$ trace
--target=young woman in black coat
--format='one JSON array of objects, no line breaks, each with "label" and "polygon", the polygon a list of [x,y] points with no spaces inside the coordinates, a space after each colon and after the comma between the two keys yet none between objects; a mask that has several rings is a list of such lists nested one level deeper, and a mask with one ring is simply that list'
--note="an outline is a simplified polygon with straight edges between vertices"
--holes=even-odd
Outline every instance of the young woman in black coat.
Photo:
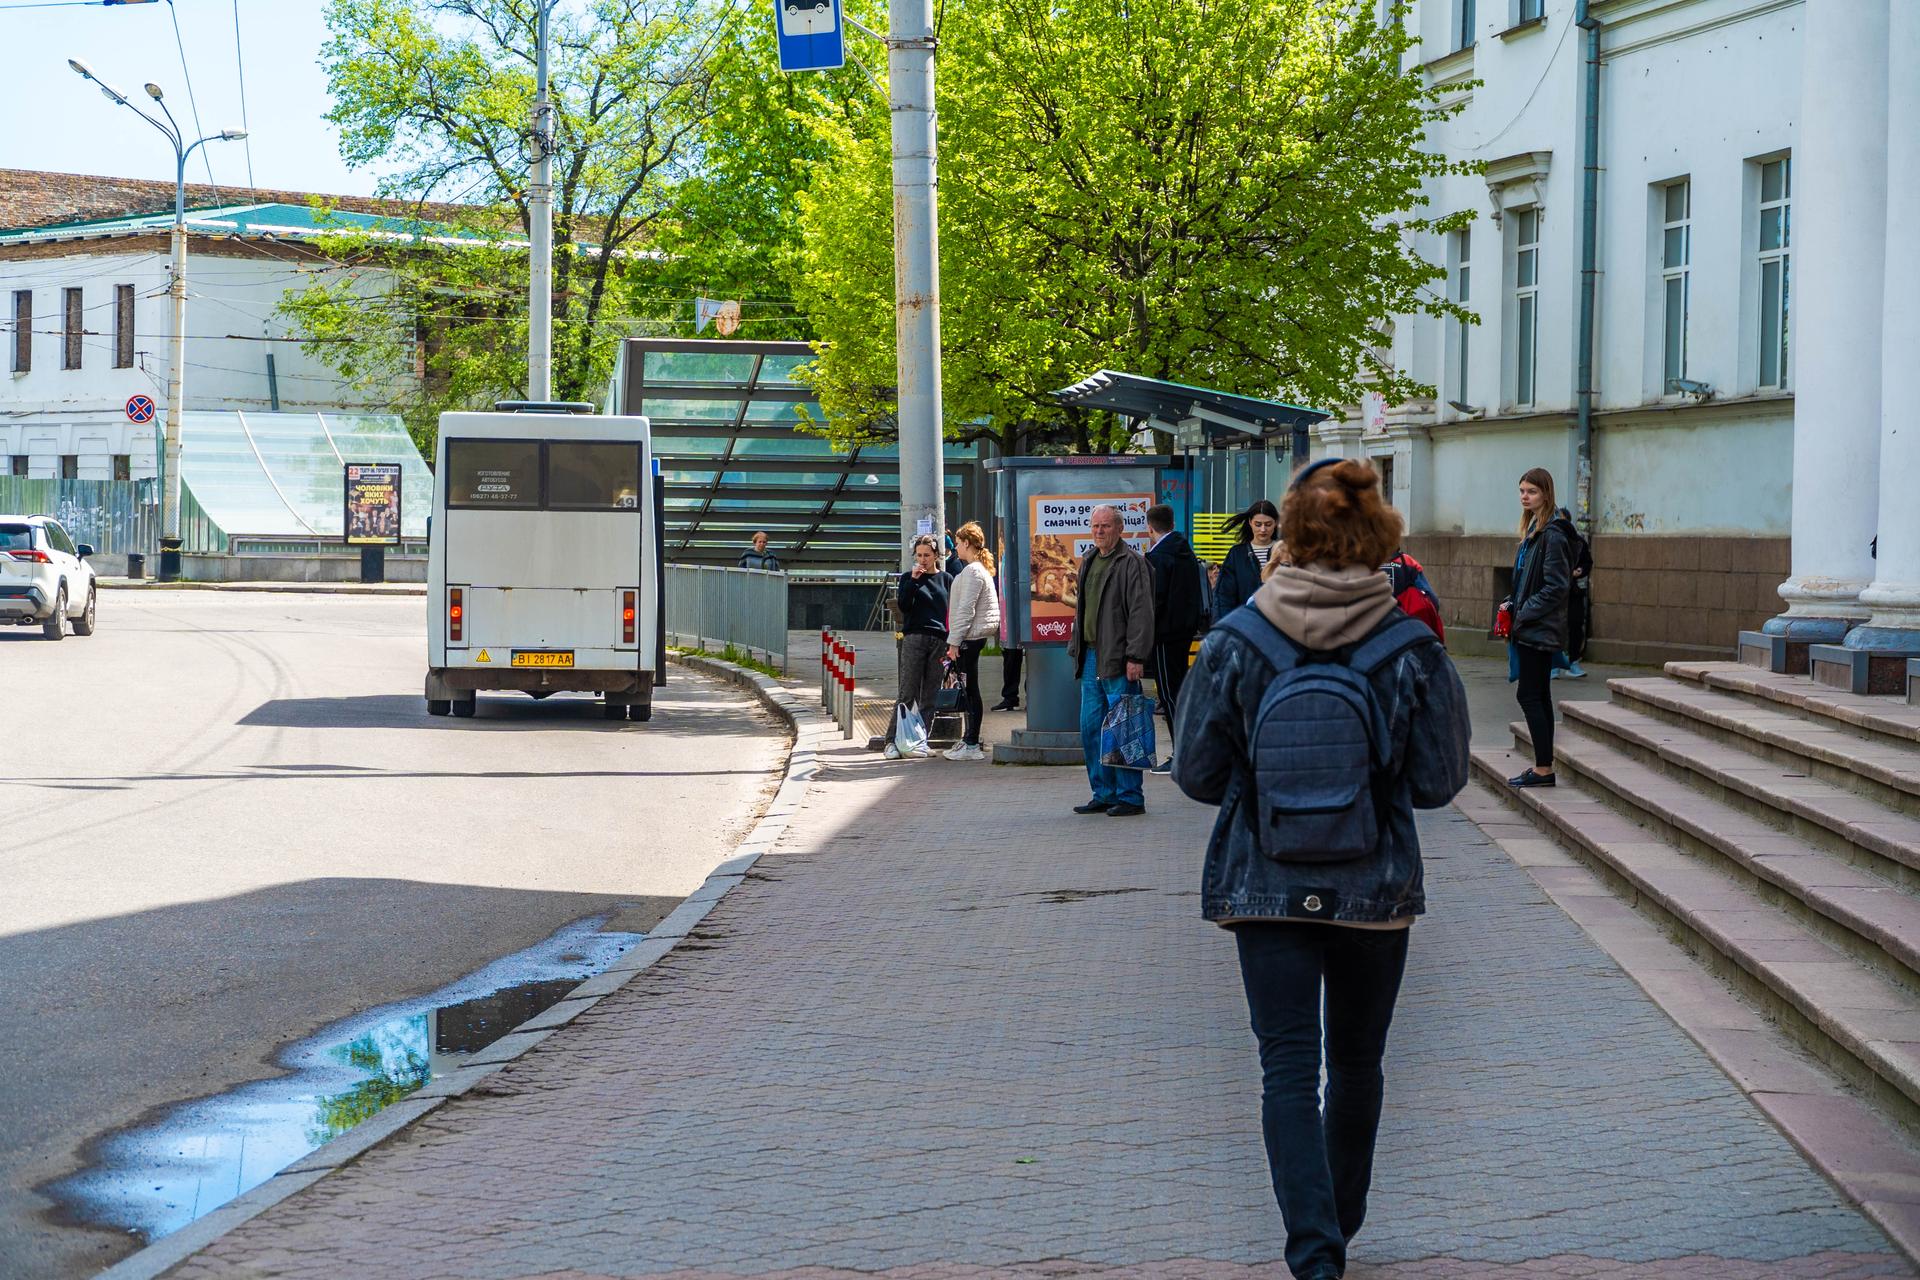
[{"label": "young woman in black coat", "polygon": [[1551,677],[1555,658],[1568,644],[1575,526],[1557,507],[1553,478],[1547,470],[1535,467],[1524,474],[1518,485],[1522,511],[1511,598],[1507,603],[1511,612],[1510,659],[1518,683],[1517,700],[1527,722],[1535,764],[1508,781],[1513,787],[1556,786],[1553,762],[1554,716],[1551,693]]},{"label": "young woman in black coat", "polygon": [[1248,602],[1261,585],[1263,573],[1276,550],[1280,517],[1278,508],[1270,501],[1262,499],[1254,502],[1247,510],[1227,522],[1225,531],[1239,530],[1239,537],[1219,567],[1213,581],[1213,617],[1216,622]]}]

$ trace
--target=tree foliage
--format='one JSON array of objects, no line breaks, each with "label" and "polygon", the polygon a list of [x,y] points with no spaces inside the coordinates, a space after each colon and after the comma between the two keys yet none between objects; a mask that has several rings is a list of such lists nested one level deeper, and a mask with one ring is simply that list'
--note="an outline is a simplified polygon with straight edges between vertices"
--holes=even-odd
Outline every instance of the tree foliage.
[{"label": "tree foliage", "polygon": [[[1387,315],[1458,312],[1429,286],[1443,274],[1409,247],[1413,234],[1453,229],[1461,219],[1428,217],[1421,184],[1457,166],[1420,149],[1427,127],[1445,112],[1404,56],[1411,44],[1398,23],[1378,24],[1371,0],[948,0],[940,36],[939,119],[944,395],[950,435],[990,418],[1009,449],[1056,441],[1099,450],[1119,443],[1116,430],[1059,407],[1048,393],[1103,367],[1329,407],[1358,399],[1364,369],[1390,401],[1420,389],[1372,353]],[[894,347],[887,113],[876,97],[863,110],[820,125],[831,154],[800,199],[803,244],[788,264],[822,350],[814,376],[835,435],[854,440],[891,432]]]}]

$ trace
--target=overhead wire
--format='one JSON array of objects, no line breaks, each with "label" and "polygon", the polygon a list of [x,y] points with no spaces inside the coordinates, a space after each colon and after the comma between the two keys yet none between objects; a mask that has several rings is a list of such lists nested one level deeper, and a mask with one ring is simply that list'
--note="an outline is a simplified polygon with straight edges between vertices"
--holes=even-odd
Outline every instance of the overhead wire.
[{"label": "overhead wire", "polygon": [[[187,87],[191,112],[194,122],[196,139],[205,136],[205,131],[198,114],[196,97],[174,0],[167,0],[168,10],[171,17],[183,74]],[[219,187],[211,168],[210,153],[203,149],[202,154],[210,185],[214,187],[217,199],[224,202],[224,197],[219,195]]]},{"label": "overhead wire", "polygon": [[246,160],[249,191],[257,196],[251,154],[251,142],[247,95],[244,71],[244,55],[240,17],[239,0],[233,0],[233,8],[237,72],[240,94],[242,125],[248,136],[243,142]]}]

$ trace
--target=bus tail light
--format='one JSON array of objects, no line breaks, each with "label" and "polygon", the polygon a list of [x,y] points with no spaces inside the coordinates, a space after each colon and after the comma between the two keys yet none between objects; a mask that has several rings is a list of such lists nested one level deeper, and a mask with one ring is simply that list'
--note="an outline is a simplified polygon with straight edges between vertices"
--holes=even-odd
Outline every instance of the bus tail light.
[{"label": "bus tail light", "polygon": [[629,645],[636,643],[637,625],[637,591],[626,590],[622,592],[622,643]]},{"label": "bus tail light", "polygon": [[463,588],[455,587],[448,590],[448,612],[447,616],[448,638],[450,643],[464,643],[464,624],[465,616]]}]

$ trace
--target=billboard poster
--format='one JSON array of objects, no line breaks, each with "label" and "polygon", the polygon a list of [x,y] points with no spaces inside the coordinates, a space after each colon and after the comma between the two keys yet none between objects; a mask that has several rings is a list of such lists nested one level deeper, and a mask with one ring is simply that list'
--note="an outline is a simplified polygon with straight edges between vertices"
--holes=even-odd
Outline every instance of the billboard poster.
[{"label": "billboard poster", "polygon": [[1029,503],[1029,642],[1041,644],[1064,644],[1069,640],[1076,609],[1079,561],[1092,547],[1091,512],[1098,506],[1113,506],[1122,513],[1123,539],[1143,554],[1150,541],[1145,514],[1155,499],[1149,492],[1095,495],[1033,495]]},{"label": "billboard poster", "polygon": [[345,486],[344,539],[348,545],[398,545],[401,540],[401,499],[402,469],[400,464],[366,463],[345,463]]}]

